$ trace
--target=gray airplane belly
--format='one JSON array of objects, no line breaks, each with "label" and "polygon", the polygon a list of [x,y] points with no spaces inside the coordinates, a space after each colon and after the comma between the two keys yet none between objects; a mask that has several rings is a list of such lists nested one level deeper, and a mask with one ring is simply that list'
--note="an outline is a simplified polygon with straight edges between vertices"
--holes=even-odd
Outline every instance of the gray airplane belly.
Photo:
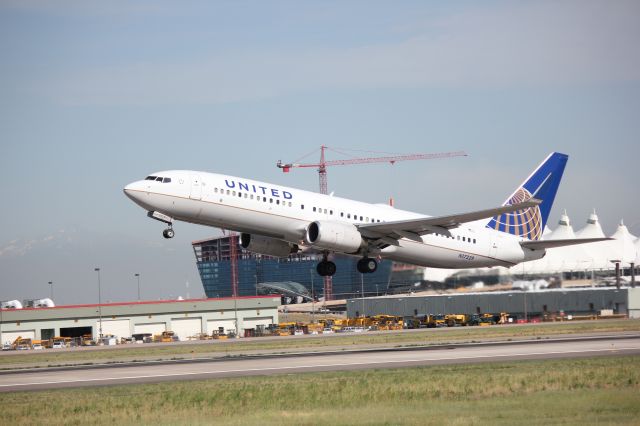
[{"label": "gray airplane belly", "polygon": [[480,254],[460,251],[453,249],[425,244],[415,243],[404,240],[400,240],[400,247],[392,246],[385,248],[382,252],[383,257],[399,262],[413,264],[426,267],[443,268],[470,268],[490,266],[495,266],[503,263]]}]

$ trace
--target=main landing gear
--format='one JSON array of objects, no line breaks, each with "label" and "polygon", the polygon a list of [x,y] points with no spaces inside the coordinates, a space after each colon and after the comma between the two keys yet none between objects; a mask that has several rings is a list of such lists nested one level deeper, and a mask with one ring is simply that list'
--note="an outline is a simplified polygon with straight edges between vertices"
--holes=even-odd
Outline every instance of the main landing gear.
[{"label": "main landing gear", "polygon": [[365,257],[361,259],[360,259],[357,264],[357,268],[358,272],[363,273],[372,273],[376,271],[377,269],[377,262],[376,260],[372,258]]},{"label": "main landing gear", "polygon": [[[333,276],[336,272],[336,266],[334,262],[328,260],[328,254],[325,254],[322,261],[319,262],[317,266],[317,271],[320,276]],[[369,273],[374,273],[377,269],[378,263],[374,258],[364,257],[358,261],[357,266],[357,271],[364,274]]]},{"label": "main landing gear", "polygon": [[334,262],[328,260],[328,253],[324,253],[322,261],[318,263],[317,267],[317,271],[320,276],[333,276],[336,272],[336,266]]},{"label": "main landing gear", "polygon": [[163,237],[166,239],[170,239],[174,237],[175,233],[170,224],[169,227],[164,230],[163,233]]}]

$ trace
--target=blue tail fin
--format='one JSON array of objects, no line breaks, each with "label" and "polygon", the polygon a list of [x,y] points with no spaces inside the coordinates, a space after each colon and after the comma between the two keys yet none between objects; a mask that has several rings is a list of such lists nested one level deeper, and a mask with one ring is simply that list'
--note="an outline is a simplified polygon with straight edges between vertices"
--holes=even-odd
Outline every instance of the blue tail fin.
[{"label": "blue tail fin", "polygon": [[537,240],[541,238],[545,226],[550,212],[569,156],[554,152],[549,155],[511,196],[507,199],[503,205],[509,205],[535,198],[543,201],[540,205],[511,213],[504,214],[495,217],[490,220],[486,227],[532,240]]}]

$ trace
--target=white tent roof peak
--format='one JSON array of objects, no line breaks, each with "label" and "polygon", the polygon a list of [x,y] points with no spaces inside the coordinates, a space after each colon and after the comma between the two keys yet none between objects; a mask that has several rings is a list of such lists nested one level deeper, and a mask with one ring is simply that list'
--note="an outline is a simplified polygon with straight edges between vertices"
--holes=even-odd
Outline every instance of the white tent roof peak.
[{"label": "white tent roof peak", "polygon": [[545,236],[545,239],[570,239],[575,238],[575,234],[572,227],[571,228],[570,220],[565,210],[558,223],[558,227],[553,231],[549,235]]},{"label": "white tent roof peak", "polygon": [[604,233],[599,222],[598,217],[594,209],[590,215],[585,226],[583,228],[576,232],[576,238],[600,238],[605,237]]},{"label": "white tent roof peak", "polygon": [[567,213],[566,209],[565,209],[559,221],[559,225],[562,226],[570,226],[570,220],[567,214]]}]

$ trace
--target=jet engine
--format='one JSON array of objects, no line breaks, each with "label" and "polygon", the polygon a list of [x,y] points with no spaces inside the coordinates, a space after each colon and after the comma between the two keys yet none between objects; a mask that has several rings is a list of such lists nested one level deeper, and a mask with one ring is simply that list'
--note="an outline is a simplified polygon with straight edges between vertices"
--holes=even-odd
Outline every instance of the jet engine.
[{"label": "jet engine", "polygon": [[364,244],[361,234],[354,225],[347,223],[324,221],[315,221],[308,226],[305,238],[307,243],[317,248],[344,253],[356,253]]},{"label": "jet engine", "polygon": [[255,235],[244,233],[242,233],[240,237],[241,247],[252,252],[265,255],[277,257],[287,257],[289,254],[296,253],[299,249],[297,245],[289,243],[285,241],[259,235]]}]

